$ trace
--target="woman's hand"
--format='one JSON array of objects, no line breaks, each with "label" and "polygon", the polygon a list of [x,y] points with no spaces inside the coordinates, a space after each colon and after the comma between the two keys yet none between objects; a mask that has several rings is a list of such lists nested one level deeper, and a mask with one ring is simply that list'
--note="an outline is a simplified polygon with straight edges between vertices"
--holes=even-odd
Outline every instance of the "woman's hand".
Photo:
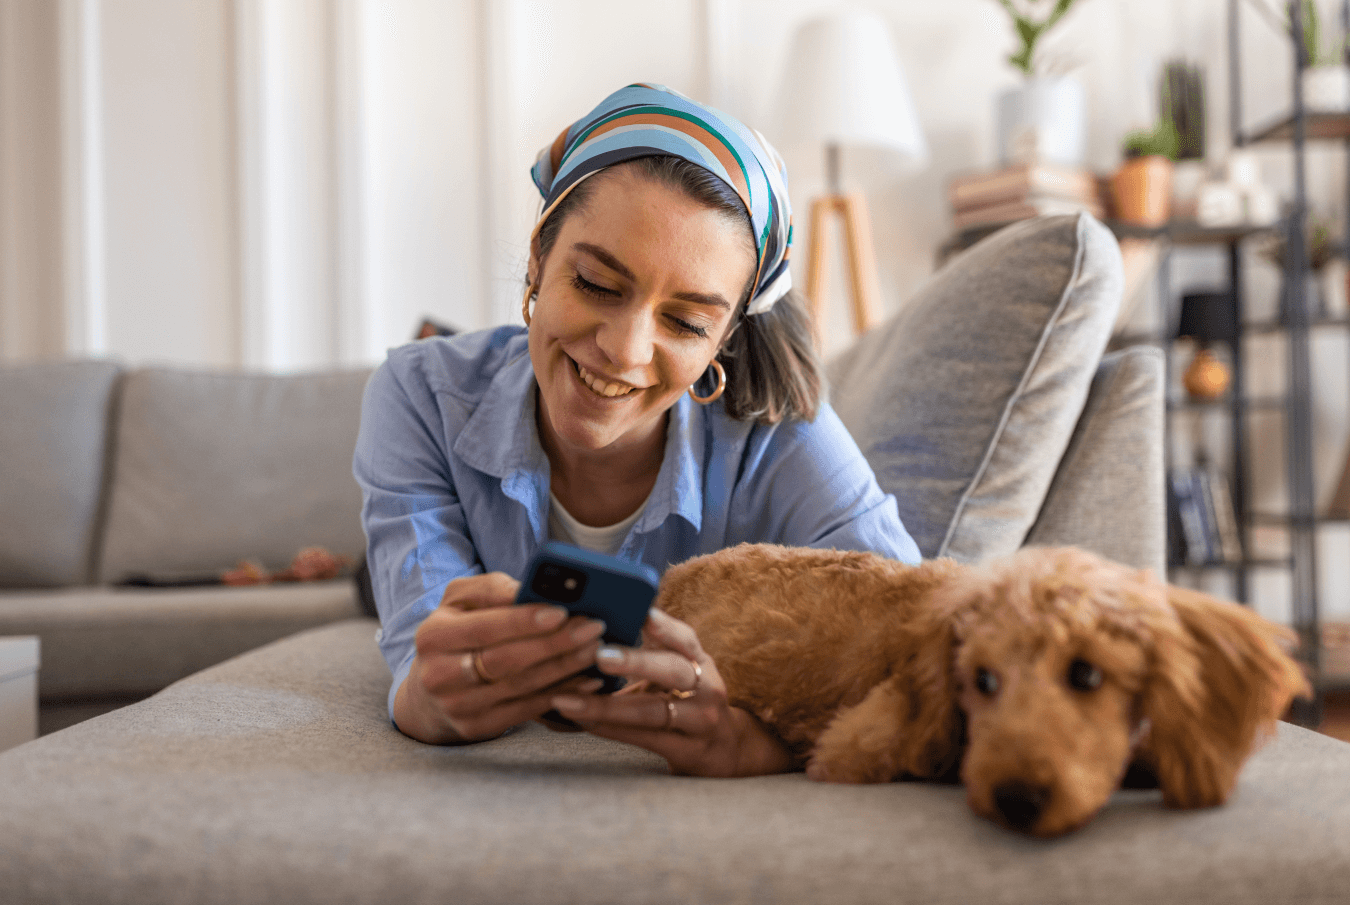
[{"label": "woman's hand", "polygon": [[548,605],[513,605],[520,582],[501,572],[455,579],[448,584],[438,609],[426,618],[415,633],[416,655],[408,676],[395,695],[394,716],[398,729],[413,738],[435,744],[475,741],[495,737],[515,725],[540,716],[552,708],[551,698],[560,692],[584,694],[599,689],[601,680],[574,676],[594,663],[604,623],[578,616],[569,618],[565,608]]},{"label": "woman's hand", "polygon": [[747,776],[790,771],[795,765],[785,745],[751,714],[728,704],[726,687],[712,659],[704,652],[692,627],[654,607],[644,627],[644,644],[641,648],[601,647],[596,660],[603,672],[628,678],[631,684],[614,695],[562,694],[553,697],[552,706],[593,734],[637,745],[665,757],[676,774],[711,776]]}]

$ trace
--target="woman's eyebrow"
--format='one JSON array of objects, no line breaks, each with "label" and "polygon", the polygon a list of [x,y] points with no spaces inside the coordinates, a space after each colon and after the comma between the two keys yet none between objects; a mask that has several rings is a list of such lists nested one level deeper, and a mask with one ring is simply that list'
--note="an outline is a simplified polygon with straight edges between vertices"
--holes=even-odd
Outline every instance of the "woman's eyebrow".
[{"label": "woman's eyebrow", "polygon": [[613,255],[601,247],[586,242],[578,242],[573,247],[594,257],[607,267],[627,279],[632,280],[636,279],[635,275]]},{"label": "woman's eyebrow", "polygon": [[710,305],[729,311],[731,310],[731,306],[724,297],[716,293],[682,292],[675,292],[672,297],[681,300]]},{"label": "woman's eyebrow", "polygon": [[[574,244],[573,248],[590,255],[610,269],[629,280],[636,280],[635,274],[610,253],[604,249],[591,243],[579,242]],[[672,293],[673,298],[696,303],[709,305],[730,311],[732,306],[724,297],[717,293],[685,292]]]}]

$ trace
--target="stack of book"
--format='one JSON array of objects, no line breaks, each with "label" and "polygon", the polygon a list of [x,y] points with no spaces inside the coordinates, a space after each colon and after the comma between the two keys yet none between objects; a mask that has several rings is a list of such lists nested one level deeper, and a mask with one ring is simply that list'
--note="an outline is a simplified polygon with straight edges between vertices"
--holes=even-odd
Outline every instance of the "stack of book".
[{"label": "stack of book", "polygon": [[955,228],[959,231],[1002,224],[1046,214],[1065,214],[1086,210],[1100,219],[1106,216],[1101,180],[1090,171],[1044,163],[1014,165],[994,170],[961,173],[949,180],[948,193]]},{"label": "stack of book", "polygon": [[1173,542],[1169,557],[1174,564],[1202,565],[1241,562],[1243,554],[1230,488],[1224,476],[1213,466],[1199,465],[1194,467],[1173,469],[1170,477],[1169,500],[1173,525],[1171,532]]}]

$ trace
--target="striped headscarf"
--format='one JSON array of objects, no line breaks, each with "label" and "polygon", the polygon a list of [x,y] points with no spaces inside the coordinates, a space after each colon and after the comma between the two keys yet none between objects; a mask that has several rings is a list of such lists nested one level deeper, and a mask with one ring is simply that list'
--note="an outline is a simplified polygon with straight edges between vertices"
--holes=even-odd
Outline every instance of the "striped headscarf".
[{"label": "striped headscarf", "polygon": [[792,287],[788,261],[792,232],[791,208],[787,190],[786,170],[780,156],[763,136],[731,117],[661,85],[632,84],[611,94],[586,116],[562,132],[552,144],[541,151],[530,173],[545,200],[540,225],[574,186],[610,165],[645,156],[673,156],[687,160],[713,173],[734,190],[749,211],[756,243],[757,271],[747,311],[748,315],[766,312]]}]

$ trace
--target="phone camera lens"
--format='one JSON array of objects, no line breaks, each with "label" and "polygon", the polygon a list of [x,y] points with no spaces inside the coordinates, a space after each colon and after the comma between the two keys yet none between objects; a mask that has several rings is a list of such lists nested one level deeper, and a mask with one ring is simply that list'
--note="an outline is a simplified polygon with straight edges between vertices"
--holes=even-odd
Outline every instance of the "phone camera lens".
[{"label": "phone camera lens", "polygon": [[577,586],[577,582],[575,578],[568,577],[563,582],[564,588],[569,591],[575,590]]}]

